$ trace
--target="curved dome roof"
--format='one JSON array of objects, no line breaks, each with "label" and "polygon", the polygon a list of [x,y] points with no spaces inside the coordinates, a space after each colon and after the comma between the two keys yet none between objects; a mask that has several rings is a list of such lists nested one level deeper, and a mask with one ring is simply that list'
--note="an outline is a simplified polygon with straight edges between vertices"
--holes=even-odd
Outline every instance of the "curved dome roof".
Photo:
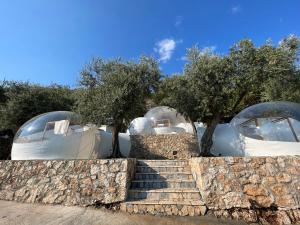
[{"label": "curved dome roof", "polygon": [[238,119],[247,119],[258,118],[279,117],[283,117],[292,118],[297,120],[300,121],[300,104],[296,103],[288,102],[283,102],[277,101],[275,102],[270,102],[260,103],[249,107],[243,110],[238,114],[234,117],[231,123],[233,123]]},{"label": "curved dome roof", "polygon": [[55,112],[50,112],[39,115],[31,119],[21,126],[17,132],[14,139],[14,142],[18,142],[18,139],[33,135],[37,133],[43,132],[47,123],[52,122],[63,120],[68,120],[70,121],[70,125],[79,125],[80,123],[80,119],[79,115],[69,111],[53,111]]},{"label": "curved dome roof", "polygon": [[231,124],[233,126],[241,133],[245,136],[252,138],[261,140],[276,141],[299,141],[300,131],[300,104],[289,102],[265,102],[267,103],[262,103],[251,106],[243,110],[232,119]]},{"label": "curved dome roof", "polygon": [[168,124],[168,126],[175,126],[181,123],[186,123],[186,121],[184,117],[173,108],[166,106],[158,106],[160,107],[155,107],[151,109],[143,116],[153,121],[156,125],[156,126],[160,124]]}]

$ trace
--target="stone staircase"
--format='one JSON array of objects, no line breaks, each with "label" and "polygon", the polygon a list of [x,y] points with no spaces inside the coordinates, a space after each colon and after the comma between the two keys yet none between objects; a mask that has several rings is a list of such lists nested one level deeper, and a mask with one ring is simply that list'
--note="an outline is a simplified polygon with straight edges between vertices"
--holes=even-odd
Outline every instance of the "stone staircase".
[{"label": "stone staircase", "polygon": [[195,216],[204,215],[206,211],[206,206],[201,200],[200,194],[193,179],[188,161],[184,160],[137,160],[135,179],[132,180],[130,189],[128,190],[127,201],[121,204],[121,210],[130,213],[135,213],[159,215],[168,215]]}]

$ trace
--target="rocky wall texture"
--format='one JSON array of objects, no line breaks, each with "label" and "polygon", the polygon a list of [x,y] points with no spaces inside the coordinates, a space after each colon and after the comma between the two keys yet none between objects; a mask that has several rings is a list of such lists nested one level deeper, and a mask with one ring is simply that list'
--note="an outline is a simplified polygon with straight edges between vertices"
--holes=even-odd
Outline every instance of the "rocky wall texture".
[{"label": "rocky wall texture", "polygon": [[300,156],[281,156],[279,157],[226,157],[204,158],[194,158],[190,159],[191,170],[203,199],[211,213],[217,216],[222,216],[241,219],[251,222],[255,222],[275,224],[289,224],[300,220]]},{"label": "rocky wall texture", "polygon": [[199,155],[198,141],[196,137],[191,134],[185,133],[183,134],[171,134],[149,135],[131,135],[130,140],[131,138],[131,146],[130,157],[134,158],[145,159],[187,159],[193,157],[195,157]]},{"label": "rocky wall texture", "polygon": [[29,203],[41,203],[71,205],[78,205],[107,204],[124,201],[126,198],[127,189],[134,174],[135,168],[135,159],[111,159],[107,160],[57,160],[41,161],[37,160],[29,161],[0,161],[0,200],[12,200]]}]

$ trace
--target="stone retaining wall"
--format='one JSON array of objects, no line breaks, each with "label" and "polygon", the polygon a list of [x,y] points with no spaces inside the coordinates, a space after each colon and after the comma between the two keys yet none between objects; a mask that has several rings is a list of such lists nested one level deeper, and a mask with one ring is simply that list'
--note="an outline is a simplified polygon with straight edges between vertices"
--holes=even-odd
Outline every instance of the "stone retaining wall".
[{"label": "stone retaining wall", "polygon": [[95,203],[106,204],[119,202],[125,200],[128,187],[131,179],[134,175],[135,169],[135,159],[112,159],[108,160],[57,160],[41,161],[37,160],[29,161],[0,161],[0,200],[12,200],[29,203],[35,203],[35,202],[52,204],[75,205],[91,205]]},{"label": "stone retaining wall", "polygon": [[300,221],[300,156],[283,156],[279,157],[227,157],[205,158],[194,158],[190,159],[191,170],[203,199],[211,213],[218,216],[221,216],[244,219],[250,222],[256,222],[276,224],[290,224],[291,222]]},{"label": "stone retaining wall", "polygon": [[147,159],[186,159],[198,156],[199,154],[198,140],[194,135],[186,133],[181,134],[177,134],[143,135],[130,135],[131,142],[131,146],[130,157],[134,158]]},{"label": "stone retaining wall", "polygon": [[[208,214],[245,220],[249,222],[258,222],[262,224],[288,224],[300,221],[300,156],[282,156],[278,157],[235,157],[193,158],[189,159],[192,173],[202,197],[203,204],[208,207]],[[0,200],[12,200],[29,203],[41,203],[71,205],[91,205],[95,203],[102,204],[118,203],[125,200],[130,182],[135,174],[135,159],[110,159],[106,160],[55,160],[41,161],[37,160],[29,161],[0,161]]]}]

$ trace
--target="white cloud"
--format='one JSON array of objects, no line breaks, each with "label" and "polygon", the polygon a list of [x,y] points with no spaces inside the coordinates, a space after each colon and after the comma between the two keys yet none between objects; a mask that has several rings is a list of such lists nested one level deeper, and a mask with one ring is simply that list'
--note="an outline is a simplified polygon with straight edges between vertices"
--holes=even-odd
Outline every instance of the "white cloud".
[{"label": "white cloud", "polygon": [[232,7],[231,8],[231,13],[234,14],[241,12],[242,8],[241,10],[241,6],[237,5]]},{"label": "white cloud", "polygon": [[182,16],[177,16],[175,22],[174,26],[177,27],[179,27],[182,23],[183,19]]},{"label": "white cloud", "polygon": [[176,44],[181,43],[182,43],[182,40],[176,41],[174,39],[168,38],[166,39],[165,39],[158,41],[155,45],[154,51],[158,53],[159,55],[159,61],[165,63],[170,60],[176,47]]}]

